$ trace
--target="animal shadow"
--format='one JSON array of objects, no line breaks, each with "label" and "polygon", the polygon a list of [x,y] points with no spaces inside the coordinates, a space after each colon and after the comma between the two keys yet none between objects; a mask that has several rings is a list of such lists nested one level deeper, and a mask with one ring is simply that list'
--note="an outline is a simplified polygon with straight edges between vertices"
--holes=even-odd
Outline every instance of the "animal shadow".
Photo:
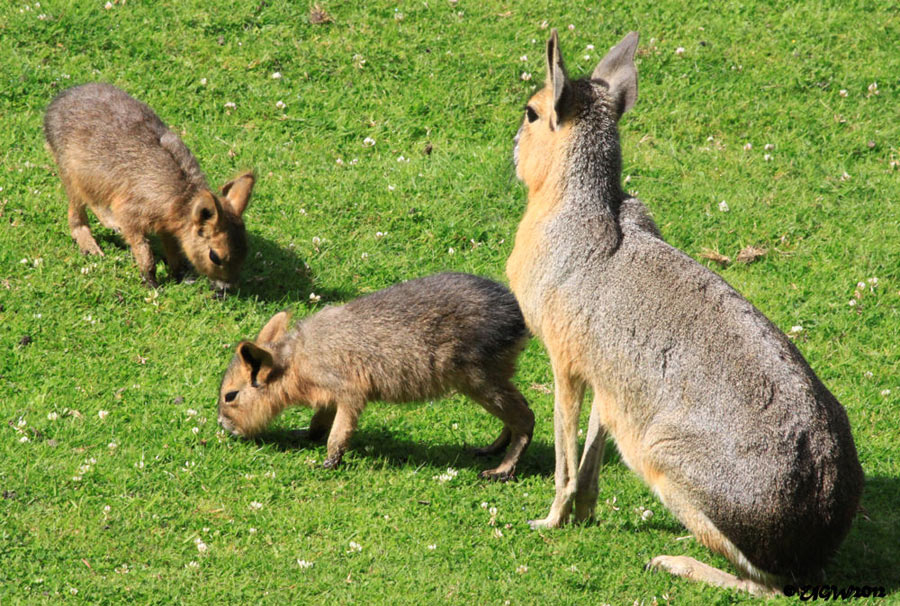
[{"label": "animal shadow", "polygon": [[[493,439],[495,435],[485,435],[483,444],[423,443],[406,439],[384,426],[371,426],[359,429],[353,436],[352,451],[356,458],[371,458],[391,467],[402,468],[426,464],[438,467],[471,468],[478,470],[487,469],[502,458],[502,453],[489,456],[477,456],[471,452],[471,448],[484,446]],[[520,479],[536,475],[552,475],[555,463],[555,453],[552,445],[533,441],[517,463],[515,476]],[[269,431],[255,439],[258,443],[267,444],[281,451],[289,451],[303,449],[320,449],[323,457],[325,452],[325,441],[317,442],[309,440],[304,431],[278,428]]]},{"label": "animal shadow", "polygon": [[826,583],[839,588],[853,586],[883,587],[888,594],[900,589],[900,514],[900,478],[874,475],[866,477],[861,508],[847,538],[826,570]]}]

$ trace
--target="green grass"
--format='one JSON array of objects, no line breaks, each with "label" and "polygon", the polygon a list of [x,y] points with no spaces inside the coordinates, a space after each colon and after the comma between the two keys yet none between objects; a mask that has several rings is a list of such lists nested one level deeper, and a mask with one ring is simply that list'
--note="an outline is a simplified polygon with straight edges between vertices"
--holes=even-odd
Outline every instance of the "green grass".
[{"label": "green grass", "polygon": [[[728,563],[703,549],[615,456],[603,467],[597,524],[533,533],[525,520],[544,516],[553,495],[551,371],[538,342],[527,348],[516,379],[538,416],[535,439],[520,466],[520,481],[499,486],[476,478],[483,465],[463,447],[490,441],[500,429],[495,419],[461,397],[410,406],[371,405],[341,469],[322,471],[323,446],[293,441],[287,430],[307,424],[309,411],[293,409],[276,422],[273,440],[257,444],[226,438],[215,430],[216,386],[237,341],[255,334],[271,314],[287,306],[302,315],[409,278],[452,268],[502,279],[526,193],[512,175],[511,144],[525,99],[543,79],[544,20],[558,28],[570,72],[584,75],[627,30],[641,31],[639,103],[622,121],[624,171],[671,243],[696,257],[707,247],[732,257],[747,244],[769,249],[757,264],[715,268],[784,330],[802,324],[796,343],[848,411],[867,480],[862,515],[827,572],[830,583],[885,586],[891,596],[873,603],[900,603],[900,458],[898,454],[900,255],[900,125],[898,118],[900,9],[889,1],[725,2],[715,9],[669,0],[545,3],[461,2],[322,2],[335,22],[311,26],[306,4],[263,0],[126,2],[104,11],[102,1],[42,0],[39,7],[17,1],[0,7],[0,448],[0,603],[402,603],[406,604],[749,603],[751,598],[642,570],[654,554],[688,554],[727,569]],[[214,300],[205,283],[173,284],[160,263],[163,288],[156,294],[143,288],[131,255],[109,231],[95,227],[105,258],[82,258],[67,231],[64,194],[42,140],[42,112],[56,92],[95,79],[114,83],[150,105],[183,136],[215,185],[252,166],[260,177],[247,216],[252,248],[239,294]],[[856,282],[875,277],[879,281],[851,308]],[[460,473],[445,484],[433,479],[450,466]],[[644,522],[640,507],[656,514]]]}]

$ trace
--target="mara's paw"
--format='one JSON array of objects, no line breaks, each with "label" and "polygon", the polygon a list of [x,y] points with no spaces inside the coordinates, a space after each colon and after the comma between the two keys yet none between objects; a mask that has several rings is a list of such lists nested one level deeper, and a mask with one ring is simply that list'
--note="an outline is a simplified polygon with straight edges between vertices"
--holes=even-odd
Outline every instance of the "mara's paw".
[{"label": "mara's paw", "polygon": [[547,518],[535,520],[529,520],[528,523],[532,530],[538,530],[548,528],[559,528],[562,524],[561,520],[555,518],[549,515]]},{"label": "mara's paw", "polygon": [[515,469],[507,470],[489,469],[480,472],[479,477],[483,479],[500,482],[506,482],[515,479]]},{"label": "mara's paw", "polygon": [[337,455],[332,455],[326,458],[322,465],[323,469],[333,469],[340,465],[342,459],[342,455],[336,454]]}]

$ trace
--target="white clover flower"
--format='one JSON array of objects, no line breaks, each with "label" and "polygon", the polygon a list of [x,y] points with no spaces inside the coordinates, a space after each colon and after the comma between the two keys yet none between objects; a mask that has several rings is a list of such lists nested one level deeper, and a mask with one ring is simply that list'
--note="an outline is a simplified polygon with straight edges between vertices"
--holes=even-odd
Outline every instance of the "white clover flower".
[{"label": "white clover flower", "polygon": [[103,512],[105,515],[110,513],[111,509],[111,506],[107,505],[103,507]]},{"label": "white clover flower", "polygon": [[117,444],[114,442],[110,442],[108,445],[108,449],[113,450],[117,448]]},{"label": "white clover flower", "polygon": [[865,289],[866,285],[864,282],[861,281],[857,283],[857,288],[860,289]]},{"label": "white clover flower", "polygon": [[282,74],[281,73],[276,71],[277,72],[272,73],[271,78],[274,79],[280,79],[282,78]]},{"label": "white clover flower", "polygon": [[498,511],[497,507],[490,507],[489,510],[489,514],[492,516],[496,516],[498,512]]},{"label": "white clover flower", "polygon": [[486,502],[482,502],[480,505],[481,508],[483,509],[487,509],[489,506],[490,505]]},{"label": "white clover flower", "polygon": [[452,423],[451,427],[453,430],[457,430],[459,427],[458,423]]},{"label": "white clover flower", "polygon": [[200,81],[201,86],[206,86],[208,82],[207,78],[203,77],[205,78],[201,78]]},{"label": "white clover flower", "polygon": [[73,482],[79,482],[82,480],[82,476],[78,475],[76,475],[71,478]]},{"label": "white clover flower", "polygon": [[54,411],[47,414],[47,419],[51,421],[57,420],[59,414]]},{"label": "white clover flower", "polygon": [[845,170],[839,179],[839,180],[843,182],[844,181],[849,180],[851,177]]},{"label": "white clover flower", "polygon": [[256,534],[257,530],[256,528],[252,527],[248,529],[248,532],[251,534]]},{"label": "white clover flower", "polygon": [[794,325],[793,327],[792,325],[790,332],[794,333],[798,333],[804,330],[802,325]]},{"label": "white clover flower", "polygon": [[367,259],[369,256],[370,255],[366,252],[364,252],[360,254],[362,259]]},{"label": "white clover flower", "polygon": [[516,568],[516,573],[519,574],[524,574],[529,571],[528,570],[528,566],[526,565],[521,565]]},{"label": "white clover flower", "polygon": [[855,299],[851,299],[848,303],[851,307],[856,305],[857,303]]},{"label": "white clover flower", "polygon": [[722,212],[726,212],[730,211],[729,206],[725,200],[723,200],[719,202],[718,209]]},{"label": "white clover flower", "polygon": [[885,389],[881,391],[881,395],[883,396],[887,396],[890,395],[891,391],[890,389]]},{"label": "white clover flower", "polygon": [[184,567],[188,568],[195,569],[199,567],[199,563],[195,561],[191,561]]},{"label": "white clover flower", "polygon": [[108,1],[108,2],[105,3],[104,8],[107,10],[109,10],[113,8],[113,3]]},{"label": "white clover flower", "polygon": [[349,548],[346,553],[360,552],[363,550],[362,546],[358,543],[354,541],[350,541],[349,544]]},{"label": "white clover flower", "polygon": [[846,89],[843,89],[839,90],[839,96],[843,97],[847,97],[848,96],[848,92]]},{"label": "white clover flower", "polygon": [[774,157],[770,154],[766,153],[763,158],[764,160],[764,161],[768,162],[772,160],[773,158]]},{"label": "white clover flower", "polygon": [[436,549],[436,544],[429,544],[427,547],[428,550],[433,551]]},{"label": "white clover flower", "polygon": [[595,48],[596,47],[592,44],[588,44],[586,47],[587,50],[589,51],[593,51]]},{"label": "white clover flower", "polygon": [[198,537],[194,539],[194,543],[199,553],[203,554],[208,551],[208,545],[200,538]]},{"label": "white clover flower", "polygon": [[70,594],[75,595],[78,593],[78,589],[74,587],[70,587],[69,590]]},{"label": "white clover flower", "polygon": [[386,235],[385,232],[377,231],[375,235],[377,239],[378,238],[381,238],[385,236]]},{"label": "white clover flower", "polygon": [[774,144],[768,143],[767,142],[764,146],[764,148],[766,151],[770,151],[774,149]]},{"label": "white clover flower", "polygon": [[191,430],[194,435],[198,434],[200,430],[199,427],[194,426]]},{"label": "white clover flower", "polygon": [[743,147],[743,148],[745,151],[749,151],[753,149],[752,143],[748,142]]},{"label": "white clover flower", "polygon": [[550,25],[549,24],[547,20],[543,20],[540,25],[540,29],[548,29],[546,28]]},{"label": "white clover flower", "polygon": [[250,510],[258,511],[262,509],[264,505],[260,502],[256,501],[252,501],[249,505]]},{"label": "white clover flower", "polygon": [[878,278],[876,277],[871,277],[873,278],[869,278],[868,281],[872,286],[874,286],[878,284]]},{"label": "white clover flower", "polygon": [[532,77],[531,73],[525,72],[524,71],[521,75],[521,79],[524,81],[530,81]]},{"label": "white clover flower", "polygon": [[652,518],[654,514],[651,510],[647,509],[642,512],[641,516],[642,520],[647,521]]},{"label": "white clover flower", "polygon": [[870,371],[866,371],[863,375],[867,378],[873,378],[874,374]]},{"label": "white clover flower", "polygon": [[23,436],[20,437],[19,442],[22,443],[27,443],[30,441],[28,437],[23,435]]},{"label": "white clover flower", "polygon": [[236,109],[236,104],[233,102],[226,102],[223,106],[227,109]]},{"label": "white clover flower", "polygon": [[108,415],[110,411],[103,410],[99,410],[98,412],[98,416],[101,420],[105,419]]},{"label": "white clover flower", "polygon": [[455,249],[453,247],[449,247],[451,248],[448,248],[448,254],[453,255],[455,253]]},{"label": "white clover flower", "polygon": [[499,528],[495,528],[492,533],[495,538],[502,538],[503,536],[503,532]]},{"label": "white clover flower", "polygon": [[319,302],[321,299],[321,295],[318,295],[313,292],[311,292],[309,296],[309,300],[312,302]]},{"label": "white clover flower", "polygon": [[284,102],[280,100],[276,102],[276,108],[280,109],[284,109],[286,106]]},{"label": "white clover flower", "polygon": [[363,141],[363,145],[370,147],[375,145],[376,141],[371,137],[367,136]]},{"label": "white clover flower", "polygon": [[520,61],[523,62],[527,62],[528,58],[527,59],[527,55],[524,55],[520,56]]},{"label": "white clover flower", "polygon": [[341,165],[345,164],[344,163],[343,159],[339,157],[336,160],[336,164]]},{"label": "white clover flower", "polygon": [[569,31],[573,31],[575,30],[575,26],[574,24],[570,24],[567,26]]},{"label": "white clover flower", "polygon": [[17,422],[17,426],[19,427],[23,427],[27,425],[27,421],[22,417],[20,417]]},{"label": "white clover flower", "polygon": [[677,47],[675,50],[675,54],[681,56],[679,55],[683,55],[685,51],[684,47]]},{"label": "white clover flower", "polygon": [[395,186],[393,185],[388,185],[387,189],[390,191],[395,191]]},{"label": "white clover flower", "polygon": [[871,96],[872,95],[878,95],[879,93],[878,89],[877,82],[874,82],[869,85],[867,89]]},{"label": "white clover flower", "polygon": [[458,475],[458,471],[452,468],[447,468],[446,472],[439,475],[433,476],[432,479],[436,480],[441,483],[444,483],[453,479]]},{"label": "white clover flower", "polygon": [[307,569],[315,565],[313,564],[315,563],[301,559],[297,559],[297,563],[300,568],[303,569]]},{"label": "white clover flower", "polygon": [[314,236],[311,240],[312,244],[317,247],[320,245],[322,241],[320,237],[316,236]]}]

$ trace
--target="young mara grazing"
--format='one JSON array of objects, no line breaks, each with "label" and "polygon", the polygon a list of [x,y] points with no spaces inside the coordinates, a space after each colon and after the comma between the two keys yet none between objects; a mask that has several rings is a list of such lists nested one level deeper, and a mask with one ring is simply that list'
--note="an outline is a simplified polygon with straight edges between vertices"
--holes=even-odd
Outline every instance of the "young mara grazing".
[{"label": "young mara grazing", "polygon": [[338,307],[328,307],[291,327],[288,312],[273,315],[254,342],[242,341],[222,380],[218,404],[220,424],[235,435],[252,438],[289,405],[307,405],[315,410],[308,432],[311,440],[328,436],[326,468],[338,466],[367,401],[381,400],[395,403],[437,398],[455,389],[473,399],[505,424],[499,438],[476,454],[495,454],[510,446],[500,466],[482,472],[482,477],[505,480],[513,475],[517,461],[530,442],[535,419],[525,399],[511,382],[518,356],[529,336],[516,300],[506,288],[490,280],[466,274],[444,273],[401,283]]},{"label": "young mara grazing", "polygon": [[241,216],[247,206],[254,183],[254,175],[248,172],[225,184],[220,198],[211,191],[195,158],[176,134],[171,131],[149,107],[112,85],[93,83],[74,87],[60,93],[49,105],[44,120],[46,142],[55,159],[69,202],[68,219],[72,236],[83,253],[103,255],[88,226],[86,208],[90,208],[103,225],[121,234],[132,250],[144,281],[150,287],[157,287],[154,256],[147,238],[151,232],[159,235],[171,273],[177,280],[184,276],[184,257],[200,272],[209,277],[218,289],[228,288],[236,279],[247,252],[246,233]]},{"label": "young mara grazing", "polygon": [[[665,242],[641,202],[624,194],[620,184],[621,162],[617,122],[637,98],[637,73],[633,62],[638,34],[630,32],[598,65],[589,78],[570,80],[566,75],[555,30],[547,45],[547,84],[529,100],[515,143],[516,172],[528,189],[528,202],[506,270],[530,330],[547,346],[555,381],[556,495],[548,516],[532,526],[560,526],[573,510],[577,521],[592,517],[598,493],[598,467],[607,433],[612,436],[625,462],[704,545],[728,558],[740,572],[741,579],[684,556],[658,556],[650,565],[693,579],[766,594],[788,580],[815,577],[843,540],[856,512],[864,479],[845,412],[787,337],[724,280]],[[577,440],[579,412],[586,388],[593,393],[586,444],[579,462]]]}]

